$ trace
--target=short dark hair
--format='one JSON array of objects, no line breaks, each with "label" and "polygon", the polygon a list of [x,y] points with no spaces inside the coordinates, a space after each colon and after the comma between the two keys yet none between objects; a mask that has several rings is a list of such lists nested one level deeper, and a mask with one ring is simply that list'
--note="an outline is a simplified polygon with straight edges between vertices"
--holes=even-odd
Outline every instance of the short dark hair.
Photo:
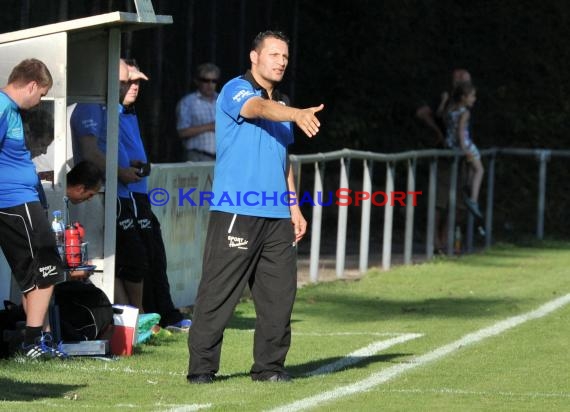
[{"label": "short dark hair", "polygon": [[452,93],[452,101],[455,103],[459,103],[463,97],[468,95],[472,93],[472,92],[476,90],[475,86],[470,82],[462,82],[458,84],[457,84],[453,90]]},{"label": "short dark hair", "polygon": [[284,41],[289,46],[289,39],[282,31],[269,30],[258,33],[254,39],[251,46],[251,50],[257,50],[263,41],[267,38],[275,38]]},{"label": "short dark hair", "polygon": [[101,169],[92,162],[84,160],[75,165],[67,174],[66,179],[68,187],[69,186],[83,185],[87,190],[94,189],[103,184],[105,177]]},{"label": "short dark hair", "polygon": [[8,84],[14,84],[19,86],[23,86],[33,81],[37,82],[40,87],[46,87],[51,88],[53,84],[53,79],[49,70],[43,62],[34,58],[26,59],[22,61],[12,69],[8,79]]}]

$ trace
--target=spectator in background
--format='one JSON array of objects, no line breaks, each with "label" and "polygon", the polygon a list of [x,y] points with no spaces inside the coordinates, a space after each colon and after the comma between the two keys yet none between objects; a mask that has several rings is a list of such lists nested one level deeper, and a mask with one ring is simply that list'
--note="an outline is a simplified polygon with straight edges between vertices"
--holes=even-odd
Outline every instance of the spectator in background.
[{"label": "spectator in background", "polygon": [[178,135],[183,141],[186,151],[186,161],[211,161],[215,160],[216,154],[216,148],[214,127],[215,113],[215,105],[218,94],[216,89],[220,76],[220,69],[214,63],[203,63],[197,67],[194,81],[197,87],[196,91],[185,96],[179,101],[176,108],[177,126]]},{"label": "spectator in background", "polygon": [[42,97],[46,95],[53,84],[52,76],[44,63],[36,59],[26,59],[14,67],[8,78],[8,83],[0,92],[0,229],[2,233],[0,237],[0,245],[23,295],[22,301],[26,316],[26,326],[23,347],[24,355],[29,358],[50,357],[66,357],[53,343],[51,335],[43,330],[48,324],[47,316],[48,308],[55,284],[62,282],[65,278],[62,261],[57,251],[55,240],[50,224],[40,203],[37,190],[38,178],[29,150],[26,146],[20,110],[26,110],[38,105]]},{"label": "spectator in background", "polygon": [[[471,82],[471,74],[465,69],[457,68],[452,71],[449,89],[444,91],[435,99],[430,103],[424,102],[417,109],[415,114],[417,118],[429,128],[433,133],[433,146],[436,148],[449,148],[446,143],[446,129],[444,117],[446,109],[449,103],[449,97],[453,90],[458,84]],[[439,158],[438,162],[440,166],[438,170],[435,222],[435,235],[434,244],[435,252],[439,254],[444,254],[448,231],[446,215],[448,207],[450,183],[450,163],[448,158]]]},{"label": "spectator in background", "polygon": [[470,111],[476,100],[476,88],[470,83],[461,83],[457,85],[452,93],[446,113],[446,129],[447,135],[446,140],[447,144],[450,148],[462,150],[466,157],[468,168],[468,172],[467,183],[469,190],[468,196],[464,196],[464,202],[471,213],[479,219],[483,218],[478,205],[478,198],[484,172],[479,151],[472,139],[470,125],[471,113]]},{"label": "spectator in background", "polygon": [[444,117],[449,100],[450,94],[457,85],[461,83],[471,83],[471,75],[466,69],[454,69],[452,72],[450,88],[442,92],[438,99],[431,102],[432,103],[423,102],[416,110],[416,117],[431,129],[435,136],[434,147],[438,147],[442,148],[446,147],[445,142],[446,137]]},{"label": "spectator in background", "polygon": [[451,87],[449,91],[444,91],[441,96],[441,100],[438,106],[437,110],[436,115],[438,119],[444,119],[446,113],[448,108],[451,103],[450,98],[452,92],[461,84],[471,83],[472,79],[470,74],[467,70],[463,69],[455,69],[452,73],[452,78]]}]

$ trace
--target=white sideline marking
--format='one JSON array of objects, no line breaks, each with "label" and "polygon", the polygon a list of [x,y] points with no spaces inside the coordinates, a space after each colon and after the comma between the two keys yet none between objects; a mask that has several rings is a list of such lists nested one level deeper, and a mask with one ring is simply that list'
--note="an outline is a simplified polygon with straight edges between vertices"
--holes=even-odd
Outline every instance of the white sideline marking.
[{"label": "white sideline marking", "polygon": [[439,359],[456,351],[461,348],[500,334],[527,321],[540,318],[570,303],[570,293],[544,304],[536,310],[502,320],[489,327],[470,333],[459,339],[425,354],[411,359],[409,363],[399,364],[388,368],[380,372],[373,374],[367,378],[353,384],[341,387],[273,409],[272,412],[291,411],[297,411],[307,409],[335,399],[364,391],[386,382],[407,371]]},{"label": "white sideline marking", "polygon": [[373,343],[363,348],[357,350],[349,354],[343,358],[335,362],[323,366],[313,371],[306,374],[305,376],[310,376],[329,373],[339,370],[363,360],[363,358],[369,357],[379,352],[397,344],[423,336],[423,334],[411,333],[407,333],[387,340],[379,341]]},{"label": "white sideline marking", "polygon": [[395,393],[418,394],[435,393],[440,394],[463,395],[486,396],[494,396],[513,397],[518,398],[523,397],[535,399],[538,398],[570,398],[570,393],[561,393],[525,392],[485,391],[472,391],[460,389],[444,388],[439,389],[394,389],[378,391],[384,393]]},{"label": "white sideline marking", "polygon": [[[384,336],[401,336],[403,333],[393,332],[297,332],[294,330],[292,330],[292,336],[314,336],[318,337],[323,336],[346,336],[361,335]],[[235,330],[238,332],[242,332],[253,333],[256,331],[253,329],[248,329],[246,330]]]},{"label": "white sideline marking", "polygon": [[197,411],[203,409],[208,409],[212,406],[209,402],[208,404],[203,404],[183,405],[177,406],[173,408],[169,409],[168,409],[164,412],[190,412]]},{"label": "white sideline marking", "polygon": [[390,332],[297,332],[293,331],[292,334],[295,336],[314,336],[318,337],[325,336],[352,336],[359,335],[380,336],[400,336],[405,335],[404,333]]}]

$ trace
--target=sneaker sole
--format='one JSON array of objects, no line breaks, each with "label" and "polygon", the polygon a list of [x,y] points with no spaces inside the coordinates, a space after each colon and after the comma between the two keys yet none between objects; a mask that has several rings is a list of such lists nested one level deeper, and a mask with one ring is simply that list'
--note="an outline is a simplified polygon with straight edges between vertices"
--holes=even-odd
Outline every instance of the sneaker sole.
[{"label": "sneaker sole", "polygon": [[189,332],[189,328],[182,328],[174,326],[167,326],[165,329],[173,333],[187,333]]}]

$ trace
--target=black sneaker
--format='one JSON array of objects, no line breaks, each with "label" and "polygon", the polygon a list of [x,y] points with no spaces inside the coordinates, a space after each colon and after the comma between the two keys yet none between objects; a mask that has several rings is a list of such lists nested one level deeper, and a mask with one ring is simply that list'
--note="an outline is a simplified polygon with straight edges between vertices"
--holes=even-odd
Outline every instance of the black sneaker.
[{"label": "black sneaker", "polygon": [[63,359],[69,357],[62,349],[61,351],[60,345],[54,345],[52,336],[48,333],[43,333],[41,337],[37,341],[35,344],[27,345],[22,344],[22,350],[25,357],[29,359],[48,358],[56,358]]},{"label": "black sneaker", "polygon": [[479,209],[478,203],[474,201],[469,198],[465,198],[464,201],[465,204],[471,213],[476,217],[480,219],[482,219],[482,214]]},{"label": "black sneaker", "polygon": [[253,375],[252,378],[253,381],[276,382],[291,382],[292,378],[288,373],[284,372],[277,372],[272,374],[264,375]]},{"label": "black sneaker", "polygon": [[191,374],[187,375],[187,381],[192,384],[209,384],[214,382],[215,376],[214,374]]}]

